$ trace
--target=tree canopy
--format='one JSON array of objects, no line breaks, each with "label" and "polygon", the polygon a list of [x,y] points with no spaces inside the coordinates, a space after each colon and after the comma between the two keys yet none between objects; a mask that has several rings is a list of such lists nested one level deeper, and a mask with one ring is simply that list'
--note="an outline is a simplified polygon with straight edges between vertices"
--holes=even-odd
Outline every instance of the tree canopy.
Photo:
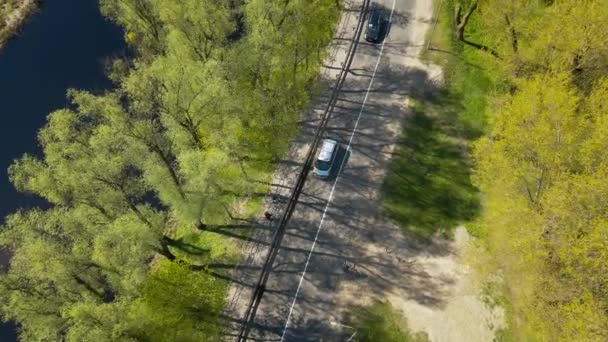
[{"label": "tree canopy", "polygon": [[[13,255],[8,270],[0,275],[0,310],[3,318],[18,321],[22,340],[104,341],[109,340],[194,341],[217,340],[220,332],[217,321],[224,302],[226,283],[205,270],[205,264],[192,265],[192,261],[220,262],[227,244],[218,242],[206,228],[230,222],[234,205],[260,189],[250,176],[266,174],[276,158],[282,155],[296,128],[299,112],[303,109],[337,19],[338,9],[334,0],[271,2],[261,0],[241,1],[199,0],[172,1],[144,0],[101,0],[102,12],[125,29],[125,38],[136,52],[133,60],[115,60],[108,71],[117,88],[100,95],[81,90],[69,90],[70,106],[51,113],[37,137],[43,152],[40,156],[25,155],[14,162],[8,171],[15,188],[47,199],[49,208],[23,209],[8,216],[0,232],[0,245]],[[187,242],[184,233],[196,235],[200,245]]]},{"label": "tree canopy", "polygon": [[495,84],[498,91],[490,95],[487,113],[489,124],[489,132],[474,144],[475,182],[484,194],[485,210],[480,220],[482,245],[487,249],[494,279],[502,279],[503,290],[510,302],[510,325],[516,340],[601,341],[608,339],[608,279],[606,269],[608,262],[608,217],[605,202],[608,166],[605,155],[608,82],[606,75],[608,37],[604,25],[608,17],[608,3],[603,0],[565,1],[514,1],[507,4],[500,1],[478,1],[478,7],[472,18],[479,43],[492,48],[496,56],[477,48],[482,65]]}]

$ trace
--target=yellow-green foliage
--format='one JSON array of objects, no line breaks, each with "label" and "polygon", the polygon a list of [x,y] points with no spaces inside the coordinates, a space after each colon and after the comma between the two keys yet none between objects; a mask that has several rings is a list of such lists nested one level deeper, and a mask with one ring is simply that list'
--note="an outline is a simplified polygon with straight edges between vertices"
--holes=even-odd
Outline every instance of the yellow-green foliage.
[{"label": "yellow-green foliage", "polygon": [[[517,93],[504,101],[493,122],[491,136],[480,139],[475,146],[477,183],[486,196],[486,212],[483,219],[488,246],[503,274],[512,294],[515,307],[523,317],[523,321],[530,334],[570,340],[586,336],[599,338],[607,333],[605,329],[608,278],[604,272],[608,256],[606,252],[608,232],[605,225],[607,205],[604,200],[608,187],[604,180],[608,171],[608,165],[603,160],[603,151],[599,153],[596,130],[606,130],[598,124],[608,115],[604,108],[590,108],[584,99],[563,75],[549,75],[519,82]],[[580,112],[584,102],[588,111]]]},{"label": "yellow-green foliage", "polygon": [[[509,302],[511,334],[516,340],[560,341],[605,341],[608,337],[608,163],[606,156],[608,129],[608,80],[605,76],[608,65],[608,36],[605,29],[608,13],[608,1],[517,1],[509,2],[482,0],[477,15],[482,43],[496,50],[501,58],[496,58],[482,51],[477,51],[494,82],[505,82],[510,91],[490,96],[488,109],[489,133],[474,144],[475,182],[485,196],[485,207],[480,223],[483,246],[487,249],[492,272],[504,281],[502,287]],[[512,46],[514,36],[517,40],[517,47]]]},{"label": "yellow-green foliage", "polygon": [[152,341],[218,341],[220,329],[216,322],[224,303],[224,291],[227,283],[204,272],[193,273],[190,269],[188,264],[163,261],[149,279],[142,291],[141,297],[134,302],[128,317],[134,322],[139,322],[129,327],[134,336],[146,336]]}]

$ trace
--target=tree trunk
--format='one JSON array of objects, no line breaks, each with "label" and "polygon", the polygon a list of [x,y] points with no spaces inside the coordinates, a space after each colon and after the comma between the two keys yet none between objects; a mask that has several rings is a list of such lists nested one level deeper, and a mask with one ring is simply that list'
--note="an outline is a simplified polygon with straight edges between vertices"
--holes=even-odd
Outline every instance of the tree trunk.
[{"label": "tree trunk", "polygon": [[151,148],[161,159],[166,168],[170,174],[172,180],[180,195],[182,199],[186,199],[186,197],[176,172],[173,168],[169,159],[162,150],[158,144],[154,144]]},{"label": "tree trunk", "polygon": [[200,220],[195,224],[197,225],[195,225],[197,229],[203,231],[207,229],[208,227],[209,226],[205,224],[201,221],[203,220],[198,219]]},{"label": "tree trunk", "polygon": [[501,58],[498,53],[487,46],[466,40],[464,36],[465,29],[472,14],[477,8],[478,4],[478,1],[473,1],[467,12],[463,17],[462,13],[462,9],[460,4],[456,5],[454,15],[454,35],[455,39],[464,43],[479,50],[490,53],[490,54],[499,59]]},{"label": "tree trunk", "polygon": [[73,277],[78,284],[83,286],[91,293],[102,299],[104,298],[104,293],[98,290],[93,286],[79,276],[73,273]]},{"label": "tree trunk", "polygon": [[466,14],[462,17],[462,9],[459,3],[455,8],[454,18],[455,28],[454,32],[455,38],[459,41],[464,41],[464,31],[467,24],[472,14],[476,9],[478,5],[478,1],[474,1],[469,8]]},{"label": "tree trunk", "polygon": [[508,15],[506,14],[504,15],[506,23],[509,28],[509,30],[511,37],[511,43],[512,49],[514,53],[517,53],[518,49],[518,39],[517,34],[515,30],[515,28],[512,24]]},{"label": "tree trunk", "polygon": [[197,147],[202,151],[204,150],[204,146],[203,143],[200,138],[197,131],[197,128],[192,119],[188,115],[186,110],[182,109],[185,113],[184,115],[186,120],[182,121],[178,121],[179,125],[183,127],[190,135],[193,143]]},{"label": "tree trunk", "polygon": [[75,202],[81,203],[90,207],[96,209],[105,217],[110,221],[113,221],[115,218],[115,216],[109,214],[107,210],[105,208],[91,200],[85,199],[79,199]]},{"label": "tree trunk", "polygon": [[287,7],[291,1],[292,0],[285,0],[283,4],[283,12],[280,20],[279,21],[278,25],[275,25],[276,29],[280,31],[280,29],[284,23],[290,13],[288,13],[287,8]]},{"label": "tree trunk", "polygon": [[177,258],[176,257],[169,249],[170,244],[171,245],[175,245],[176,244],[175,240],[172,239],[166,236],[163,236],[161,240],[161,249],[157,252],[167,258],[168,260],[173,261]]}]

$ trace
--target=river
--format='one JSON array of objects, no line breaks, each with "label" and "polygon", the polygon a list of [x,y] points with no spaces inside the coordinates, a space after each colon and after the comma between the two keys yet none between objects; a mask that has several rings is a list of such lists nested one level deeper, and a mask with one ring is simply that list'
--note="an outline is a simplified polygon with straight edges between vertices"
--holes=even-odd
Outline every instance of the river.
[{"label": "river", "polygon": [[[24,153],[41,154],[36,139],[37,130],[42,127],[49,112],[66,106],[66,88],[77,88],[96,91],[107,89],[112,85],[104,75],[102,62],[108,57],[124,54],[126,50],[120,29],[103,18],[99,12],[97,0],[49,0],[43,2],[39,11],[28,21],[20,34],[6,45],[0,52],[0,159],[0,218],[21,207],[30,207],[43,203],[39,199],[16,192],[8,180],[7,169],[13,160]],[[0,342],[16,341],[15,325],[10,323],[0,325]],[[0,262],[6,264],[7,256],[0,253]]]}]

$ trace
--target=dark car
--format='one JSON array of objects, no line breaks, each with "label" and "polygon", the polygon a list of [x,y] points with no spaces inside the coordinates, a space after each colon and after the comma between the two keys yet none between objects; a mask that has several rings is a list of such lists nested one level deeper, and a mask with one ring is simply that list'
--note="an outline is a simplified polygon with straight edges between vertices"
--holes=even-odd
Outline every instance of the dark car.
[{"label": "dark car", "polygon": [[381,42],[383,37],[384,31],[383,33],[384,27],[384,19],[380,10],[376,8],[371,10],[368,20],[367,30],[366,31],[365,38],[368,42],[377,43]]}]

